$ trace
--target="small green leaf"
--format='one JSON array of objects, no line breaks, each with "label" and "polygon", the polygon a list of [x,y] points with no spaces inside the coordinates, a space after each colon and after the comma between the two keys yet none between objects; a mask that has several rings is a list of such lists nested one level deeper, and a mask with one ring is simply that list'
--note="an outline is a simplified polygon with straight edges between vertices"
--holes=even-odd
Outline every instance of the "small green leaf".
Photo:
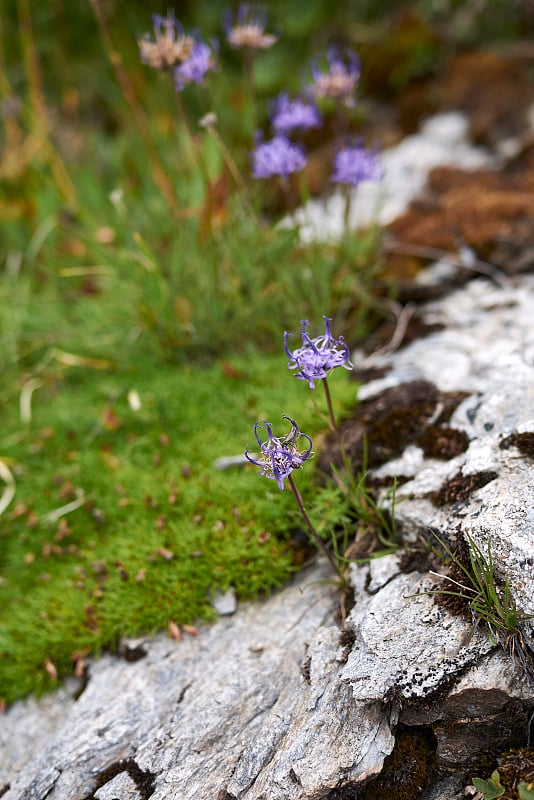
[{"label": "small green leaf", "polygon": [[477,790],[483,794],[485,800],[495,800],[495,798],[499,798],[505,791],[504,787],[500,783],[500,776],[496,770],[492,775],[491,779],[487,781],[477,778],[472,779],[473,784]]},{"label": "small green leaf", "polygon": [[529,783],[521,782],[518,786],[518,791],[520,800],[534,800],[534,783]]}]

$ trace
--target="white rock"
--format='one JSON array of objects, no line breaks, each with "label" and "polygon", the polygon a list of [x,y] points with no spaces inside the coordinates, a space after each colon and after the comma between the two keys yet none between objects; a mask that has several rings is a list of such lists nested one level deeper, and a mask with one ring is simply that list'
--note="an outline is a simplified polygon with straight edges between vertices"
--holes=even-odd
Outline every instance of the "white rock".
[{"label": "white rock", "polygon": [[225,592],[218,591],[214,593],[210,600],[212,606],[220,616],[226,616],[234,614],[237,608],[237,600],[234,589],[231,587]]}]

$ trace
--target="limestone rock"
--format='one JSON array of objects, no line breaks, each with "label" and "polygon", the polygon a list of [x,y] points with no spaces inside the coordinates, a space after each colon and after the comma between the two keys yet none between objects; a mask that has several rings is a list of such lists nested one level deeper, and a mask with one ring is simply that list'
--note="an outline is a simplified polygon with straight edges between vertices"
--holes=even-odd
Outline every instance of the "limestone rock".
[{"label": "limestone rock", "polygon": [[127,771],[122,771],[94,792],[94,796],[95,800],[142,800],[143,796],[138,789],[134,779],[129,775]]},{"label": "limestone rock", "polygon": [[[386,379],[368,384],[362,394],[365,399],[406,380],[428,380],[442,392],[470,389],[470,394],[455,408],[447,425],[467,435],[468,448],[450,460],[425,459],[419,449],[416,459],[412,442],[397,462],[381,467],[379,476],[409,471],[411,480],[403,482],[398,490],[397,522],[410,535],[436,530],[446,537],[452,532],[471,539],[486,554],[489,543],[498,577],[508,580],[519,609],[534,614],[534,495],[532,454],[528,447],[529,436],[534,433],[534,362],[530,356],[533,345],[534,275],[520,279],[513,290],[496,289],[488,280],[478,279],[437,303],[431,303],[424,310],[424,318],[442,323],[443,329],[413,343],[394,355],[381,359],[382,366],[391,366]],[[533,625],[526,623],[526,635],[532,637]],[[523,453],[518,446],[525,442]]]},{"label": "limestone rock", "polygon": [[[77,800],[94,796],[102,800],[152,797],[156,799],[209,797],[264,798],[268,800],[322,796],[344,780],[360,780],[379,771],[394,739],[379,703],[355,705],[348,684],[340,681],[337,654],[338,629],[332,622],[336,599],[330,586],[317,582],[329,575],[323,564],[262,604],[247,604],[231,618],[222,617],[216,624],[201,627],[198,636],[177,642],[161,635],[143,643],[147,657],[129,663],[108,655],[90,665],[88,686],[77,700],[69,699],[61,724],[57,724],[64,697],[46,698],[41,709],[17,704],[5,714],[2,761],[6,800]],[[54,722],[43,737],[36,726],[26,729],[25,760],[18,748],[11,750],[12,735],[24,725],[23,706],[32,717],[52,715]],[[311,664],[308,678],[301,665],[307,654]]]}]

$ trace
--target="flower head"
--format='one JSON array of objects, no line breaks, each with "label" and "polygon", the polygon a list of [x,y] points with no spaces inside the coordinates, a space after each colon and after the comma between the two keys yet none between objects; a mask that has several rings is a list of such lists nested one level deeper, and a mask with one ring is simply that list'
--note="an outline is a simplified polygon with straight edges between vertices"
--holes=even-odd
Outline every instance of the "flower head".
[{"label": "flower head", "polygon": [[153,15],[154,41],[147,32],[138,42],[140,50],[140,56],[142,62],[159,70],[165,70],[188,59],[192,53],[195,43],[193,37],[186,35],[181,24],[176,18],[170,10],[165,18],[159,15]]},{"label": "flower head", "polygon": [[201,40],[197,40],[189,57],[178,66],[174,71],[174,84],[177,91],[182,91],[189,83],[202,84],[207,73],[214,70],[216,66],[216,61],[214,49]]},{"label": "flower head", "polygon": [[316,100],[331,98],[335,100],[342,100],[348,105],[354,105],[354,94],[360,75],[360,64],[358,56],[350,48],[342,51],[335,47],[331,47],[326,54],[327,70],[322,70],[315,62],[311,69],[313,81],[311,88],[312,94]]},{"label": "flower head", "polygon": [[278,174],[287,179],[289,174],[302,170],[306,163],[306,157],[303,148],[289,141],[286,136],[279,134],[268,141],[260,142],[252,153],[253,171],[253,178],[268,178]]},{"label": "flower head", "polygon": [[[245,451],[245,457],[253,464],[260,467],[260,474],[272,480],[276,480],[281,491],[284,487],[284,480],[289,477],[293,470],[300,468],[305,460],[312,454],[312,441],[310,437],[300,431],[296,422],[284,414],[282,419],[287,419],[292,425],[291,431],[282,438],[273,436],[271,424],[265,421],[255,422],[254,431],[261,453],[259,460],[250,456],[248,446]],[[259,428],[265,429],[267,436],[267,440],[263,442],[258,433]],[[303,450],[299,450],[298,443],[301,438],[305,440],[306,444]]]},{"label": "flower head", "polygon": [[324,316],[325,324],[325,334],[312,339],[307,332],[308,320],[302,320],[302,346],[291,352],[288,346],[288,339],[292,334],[284,332],[284,349],[290,360],[288,364],[288,369],[296,369],[295,378],[308,381],[310,389],[315,389],[315,381],[326,378],[329,370],[341,366],[349,370],[353,370],[353,365],[350,360],[350,351],[341,335],[337,340],[333,337],[330,328],[331,318]]},{"label": "flower head", "polygon": [[332,182],[350,184],[355,187],[362,181],[376,181],[380,180],[382,176],[382,172],[378,162],[378,158],[376,153],[365,149],[361,144],[357,144],[350,146],[346,146],[336,152],[334,159],[334,171],[332,175]]},{"label": "flower head", "polygon": [[242,3],[239,8],[234,25],[230,17],[225,25],[227,40],[230,45],[236,49],[247,48],[252,50],[257,49],[267,49],[277,42],[278,37],[274,35],[265,33],[267,18],[266,14],[259,5],[252,3]]},{"label": "flower head", "polygon": [[280,94],[273,103],[271,109],[271,120],[274,130],[278,133],[287,133],[295,129],[307,129],[321,126],[322,120],[320,113],[315,104],[298,98],[294,100],[290,100],[288,94],[284,92]]}]

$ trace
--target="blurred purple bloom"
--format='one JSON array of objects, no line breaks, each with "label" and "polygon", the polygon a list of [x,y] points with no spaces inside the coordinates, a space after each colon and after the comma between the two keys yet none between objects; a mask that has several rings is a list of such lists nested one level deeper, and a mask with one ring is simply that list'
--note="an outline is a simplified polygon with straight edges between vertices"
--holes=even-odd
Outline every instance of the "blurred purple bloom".
[{"label": "blurred purple bloom", "polygon": [[269,48],[277,41],[278,37],[274,35],[265,33],[265,29],[267,21],[267,14],[259,4],[245,2],[240,5],[235,22],[231,13],[227,14],[224,26],[228,43],[234,48],[265,49]]},{"label": "blurred purple bloom", "polygon": [[305,152],[301,146],[291,143],[286,136],[280,134],[265,142],[260,142],[252,153],[253,173],[253,178],[268,178],[278,174],[286,178],[289,174],[299,171],[305,166],[306,162]]},{"label": "blurred purple bloom", "polygon": [[347,146],[337,151],[334,157],[334,169],[332,177],[332,181],[336,183],[341,183],[350,184],[355,187],[362,181],[379,181],[382,177],[382,172],[378,161],[378,157],[376,153],[365,149],[360,143],[352,146]]},{"label": "blurred purple bloom", "polygon": [[147,32],[138,42],[140,50],[140,57],[142,62],[159,70],[165,70],[189,58],[192,52],[195,43],[193,38],[185,34],[183,27],[170,10],[165,18],[160,15],[153,15],[154,41]]},{"label": "blurred purple bloom", "polygon": [[202,84],[205,76],[210,71],[215,70],[216,61],[214,49],[201,40],[197,40],[194,45],[190,57],[174,70],[174,84],[177,91],[182,91],[189,83]]},{"label": "blurred purple bloom", "polygon": [[[260,475],[276,481],[280,490],[284,489],[284,480],[296,469],[300,468],[303,463],[312,454],[312,441],[310,437],[300,431],[296,422],[284,414],[282,419],[286,419],[291,423],[292,429],[284,438],[274,437],[271,424],[265,421],[255,423],[254,431],[261,453],[259,460],[250,456],[248,446],[245,451],[245,457],[253,464],[260,467]],[[258,428],[265,428],[267,435],[267,441],[262,441],[258,433]],[[304,450],[299,450],[297,445],[300,438],[305,439],[306,443]]]},{"label": "blurred purple bloom", "polygon": [[308,324],[308,320],[302,320],[302,346],[291,352],[288,346],[288,339],[292,334],[284,332],[284,349],[290,360],[288,368],[297,370],[295,378],[308,381],[310,389],[315,389],[315,381],[325,379],[329,370],[341,366],[349,370],[353,370],[353,365],[350,360],[350,351],[341,335],[336,341],[331,332],[330,327],[331,318],[324,316],[325,326],[325,334],[312,340],[306,330]]},{"label": "blurred purple bloom", "polygon": [[349,106],[354,103],[354,95],[360,75],[360,61],[355,52],[349,49],[341,51],[336,47],[331,47],[328,51],[326,56],[327,70],[320,69],[316,61],[311,68],[313,81],[311,91],[316,100],[331,98],[338,100],[344,100]]},{"label": "blurred purple bloom", "polygon": [[290,100],[288,94],[284,92],[280,94],[272,104],[271,113],[271,120],[273,127],[277,133],[287,133],[295,129],[306,129],[318,127],[322,124],[322,119],[320,113],[314,104],[298,98],[294,100]]}]

